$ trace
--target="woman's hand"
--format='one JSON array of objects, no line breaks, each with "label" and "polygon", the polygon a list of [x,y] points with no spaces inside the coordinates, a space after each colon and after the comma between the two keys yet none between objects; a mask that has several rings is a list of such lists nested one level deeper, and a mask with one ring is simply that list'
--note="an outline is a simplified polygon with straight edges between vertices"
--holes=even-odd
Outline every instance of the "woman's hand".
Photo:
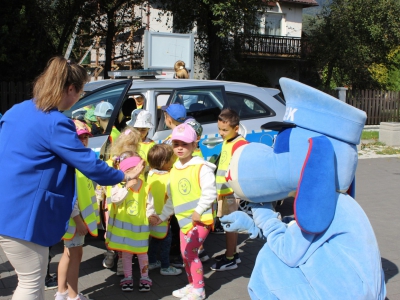
[{"label": "woman's hand", "polygon": [[128,189],[136,185],[138,181],[136,178],[134,179],[130,179],[132,180],[127,181],[125,187]]},{"label": "woman's hand", "polygon": [[[130,181],[136,179],[140,174],[143,170],[145,166],[145,161],[143,160],[141,160],[139,164],[132,169],[126,172],[125,173],[125,179],[123,180],[127,180],[127,178],[130,178],[129,182]],[[128,184],[128,180],[126,183]]]}]

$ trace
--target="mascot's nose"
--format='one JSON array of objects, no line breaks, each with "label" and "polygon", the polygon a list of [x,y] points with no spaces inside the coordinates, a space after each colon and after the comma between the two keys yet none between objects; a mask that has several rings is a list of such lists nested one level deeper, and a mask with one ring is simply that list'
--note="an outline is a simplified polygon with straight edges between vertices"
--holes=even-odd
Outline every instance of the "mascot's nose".
[{"label": "mascot's nose", "polygon": [[[226,176],[227,182],[239,198],[252,202],[270,202],[282,199],[287,197],[288,189],[283,186],[284,180],[287,175],[289,168],[287,165],[289,161],[286,154],[275,154],[272,148],[264,144],[258,143],[250,143],[237,149],[232,157]],[[275,167],[279,165],[279,168]]]}]

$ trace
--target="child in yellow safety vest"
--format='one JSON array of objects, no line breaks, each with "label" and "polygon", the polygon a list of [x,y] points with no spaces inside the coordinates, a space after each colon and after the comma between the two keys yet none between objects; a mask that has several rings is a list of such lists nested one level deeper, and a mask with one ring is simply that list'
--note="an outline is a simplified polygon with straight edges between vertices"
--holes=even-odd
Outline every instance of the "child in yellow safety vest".
[{"label": "child in yellow safety vest", "polygon": [[[124,158],[132,156],[139,151],[140,133],[127,125],[112,145],[110,153],[112,158],[106,162],[111,166],[118,168],[119,166],[119,161],[123,160]],[[103,187],[97,185],[96,190],[96,196],[99,204],[102,201],[103,207],[106,230],[107,232],[107,227],[109,216],[109,212],[111,208],[111,186]],[[116,254],[113,250],[109,250],[104,253],[105,257],[102,263],[105,268],[113,268]],[[117,275],[124,275],[122,264],[122,256],[119,252],[118,257],[119,257],[117,265]]]},{"label": "child in yellow safety vest", "polygon": [[[151,148],[148,154],[148,161],[151,168],[148,175],[147,180],[148,197],[147,216],[151,218],[151,215],[156,214],[161,214],[163,208],[167,198],[167,185],[170,178],[169,173],[176,159],[171,146],[164,144],[158,144]],[[171,243],[171,232],[169,229],[169,221],[167,220],[156,226],[150,225],[150,239],[148,255],[149,255],[149,270],[160,268],[160,275],[178,275],[182,273],[182,271],[170,265],[170,258],[169,258]],[[160,252],[160,260],[157,260],[157,253]]]},{"label": "child in yellow safety vest", "polygon": [[[63,238],[64,242],[64,251],[58,266],[58,291],[55,296],[55,300],[60,300],[71,299],[80,299],[84,300],[88,298],[78,293],[78,288],[79,266],[81,261],[85,236],[88,232],[94,236],[98,236],[97,225],[99,222],[98,206],[92,181],[84,176],[80,171],[76,170],[76,187],[77,197],[71,217],[69,221],[69,226]],[[88,145],[88,139],[91,135],[89,127],[84,123],[78,120],[74,120],[78,137],[86,148]]]},{"label": "child in yellow safety vest", "polygon": [[155,142],[149,138],[148,139],[148,134],[149,130],[153,127],[151,120],[152,116],[151,113],[145,110],[141,110],[136,117],[137,118],[126,123],[127,125],[132,127],[139,131],[141,139],[139,150],[139,154],[142,159],[146,161],[146,168],[144,174],[146,179],[149,168],[147,166],[148,161],[147,160],[147,156],[149,151],[155,144]]},{"label": "child in yellow safety vest", "polygon": [[[133,291],[132,266],[132,260],[133,254],[137,254],[141,275],[139,286],[139,292],[145,292],[149,291],[153,281],[148,277],[148,255],[149,225],[146,213],[146,189],[144,180],[138,179],[129,181],[125,186],[119,184],[112,187],[111,199],[112,203],[107,230],[106,244],[108,249],[122,252],[122,261],[124,276],[120,283],[122,291],[127,292]],[[119,166],[120,170],[126,173],[136,166],[143,160],[138,156],[132,156],[119,161]]]},{"label": "child in yellow safety vest", "polygon": [[198,255],[198,250],[205,240],[213,226],[213,222],[214,214],[212,208],[217,196],[214,172],[216,166],[197,156],[193,156],[193,152],[196,147],[197,136],[193,128],[187,124],[181,124],[174,128],[171,138],[174,152],[178,157],[179,161],[175,163],[170,173],[170,182],[167,187],[168,199],[162,211],[161,215],[153,215],[151,220],[153,224],[159,224],[169,218],[175,212],[180,228],[180,234],[181,252],[188,278],[189,284],[183,288],[173,291],[173,296],[187,300],[192,299],[196,300],[205,298],[203,267],[202,263]]}]

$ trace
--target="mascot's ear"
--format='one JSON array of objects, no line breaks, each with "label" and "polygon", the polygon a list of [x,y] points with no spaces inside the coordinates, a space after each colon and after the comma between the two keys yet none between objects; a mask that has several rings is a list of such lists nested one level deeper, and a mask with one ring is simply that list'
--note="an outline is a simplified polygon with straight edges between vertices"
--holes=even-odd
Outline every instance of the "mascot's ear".
[{"label": "mascot's ear", "polygon": [[309,139],[310,145],[303,167],[298,185],[296,198],[294,204],[294,211],[296,220],[300,228],[307,233],[317,234],[326,230],[329,226],[334,216],[337,202],[336,183],[336,170],[334,150],[332,145],[328,138],[324,136],[319,136]]}]

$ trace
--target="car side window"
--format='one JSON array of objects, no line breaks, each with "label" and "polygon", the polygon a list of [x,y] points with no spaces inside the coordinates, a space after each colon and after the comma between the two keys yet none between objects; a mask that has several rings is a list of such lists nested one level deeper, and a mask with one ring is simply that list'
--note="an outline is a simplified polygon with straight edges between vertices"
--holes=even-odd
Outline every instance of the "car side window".
[{"label": "car side window", "polygon": [[241,120],[257,118],[262,117],[274,116],[275,112],[270,108],[266,105],[257,99],[248,95],[227,92],[226,94],[228,99],[229,107],[236,111],[238,113]]},{"label": "car side window", "polygon": [[191,116],[195,119],[202,124],[217,122],[218,116],[224,106],[224,102],[223,98],[219,89],[206,89],[202,90],[201,89],[197,90],[188,90],[180,91],[174,95],[171,104],[179,103],[185,106],[187,112],[187,116]]},{"label": "car side window", "polygon": [[[91,132],[93,136],[98,136],[104,134],[109,122],[113,122],[114,126],[114,118],[115,114],[113,113],[121,94],[126,86],[126,84],[122,84],[107,88],[95,93],[89,95],[76,103],[72,108],[68,110],[63,112],[66,116],[72,119],[78,119],[88,124],[91,128]],[[111,105],[102,109],[104,116],[101,120],[94,115],[95,107],[102,102],[107,102]]]}]

